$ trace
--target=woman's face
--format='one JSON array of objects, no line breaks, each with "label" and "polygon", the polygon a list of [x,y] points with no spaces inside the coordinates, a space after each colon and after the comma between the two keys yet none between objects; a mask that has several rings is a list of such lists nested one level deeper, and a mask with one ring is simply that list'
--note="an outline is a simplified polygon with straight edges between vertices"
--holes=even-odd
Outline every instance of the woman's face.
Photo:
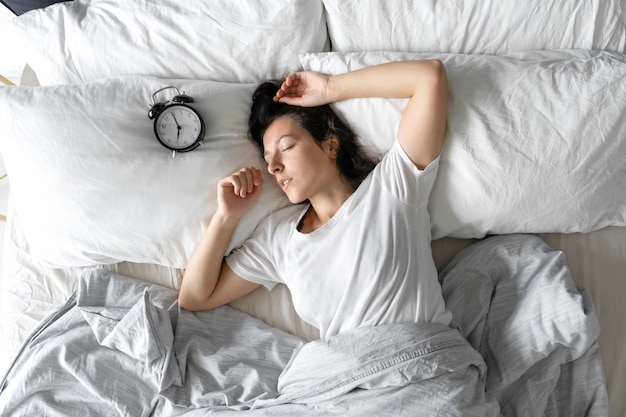
[{"label": "woman's face", "polygon": [[308,131],[301,127],[291,116],[284,116],[277,119],[267,128],[263,137],[264,153],[264,158],[268,165],[268,170],[292,203],[299,203],[311,198],[317,194],[324,191],[332,178],[337,176],[337,169],[335,161],[336,153],[333,149],[332,140],[326,140],[319,145]]}]

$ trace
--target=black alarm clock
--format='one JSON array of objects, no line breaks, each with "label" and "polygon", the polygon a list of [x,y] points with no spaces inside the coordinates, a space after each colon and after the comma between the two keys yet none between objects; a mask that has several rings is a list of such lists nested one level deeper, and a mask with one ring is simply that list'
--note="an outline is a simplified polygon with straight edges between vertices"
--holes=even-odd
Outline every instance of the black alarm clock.
[{"label": "black alarm clock", "polygon": [[[175,86],[168,86],[158,90],[152,94],[151,103],[151,107],[148,113],[149,119],[154,120],[154,133],[158,141],[166,148],[173,151],[173,158],[177,152],[187,152],[195,149],[201,144],[204,137],[205,129],[205,125],[203,120],[199,113],[189,104],[194,102],[192,97],[181,93]],[[172,89],[176,90],[176,94],[170,101],[155,103],[155,96],[159,93],[168,89]]]}]

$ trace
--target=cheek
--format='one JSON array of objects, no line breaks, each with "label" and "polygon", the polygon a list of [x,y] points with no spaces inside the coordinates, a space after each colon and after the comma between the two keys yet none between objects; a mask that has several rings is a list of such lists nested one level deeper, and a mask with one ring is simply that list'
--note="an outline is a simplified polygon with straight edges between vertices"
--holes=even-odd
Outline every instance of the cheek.
[{"label": "cheek", "polygon": [[293,161],[292,163],[295,168],[304,173],[315,172],[321,169],[322,165],[320,159],[315,155],[309,153],[309,154],[300,155],[297,161]]},{"label": "cheek", "polygon": [[316,145],[310,147],[304,152],[302,156],[308,163],[317,165],[321,165],[325,163],[329,158],[327,154],[321,148]]}]

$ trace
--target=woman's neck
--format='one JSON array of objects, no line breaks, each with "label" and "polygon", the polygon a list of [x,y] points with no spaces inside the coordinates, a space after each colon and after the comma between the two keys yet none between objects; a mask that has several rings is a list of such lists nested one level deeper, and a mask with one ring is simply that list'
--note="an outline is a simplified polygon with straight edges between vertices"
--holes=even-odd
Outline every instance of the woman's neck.
[{"label": "woman's neck", "polygon": [[311,206],[303,218],[299,228],[302,233],[309,233],[319,228],[329,221],[339,210],[354,191],[355,190],[344,181],[340,181],[340,185],[331,188],[326,192],[321,193],[309,199]]}]

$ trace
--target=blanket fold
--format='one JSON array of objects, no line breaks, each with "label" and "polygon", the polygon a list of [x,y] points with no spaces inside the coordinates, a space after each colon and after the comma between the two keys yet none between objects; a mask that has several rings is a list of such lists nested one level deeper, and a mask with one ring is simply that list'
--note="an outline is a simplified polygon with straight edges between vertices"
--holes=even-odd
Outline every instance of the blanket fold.
[{"label": "blanket fold", "polygon": [[486,371],[486,367],[482,358],[457,331],[445,326],[429,323],[405,323],[354,329],[326,340],[318,340],[304,345],[294,357],[280,377],[278,385],[282,400],[286,402],[310,402],[321,401],[344,394],[356,388],[365,389],[379,389],[393,387],[401,387],[471,367],[475,368],[480,380]]},{"label": "blanket fold", "polygon": [[116,350],[144,364],[145,374],[153,376],[155,384],[161,391],[173,384],[181,385],[182,381],[178,366],[173,354],[173,348],[174,334],[168,310],[157,308],[152,302],[150,290],[146,288],[138,301],[127,309],[117,307],[112,309],[106,307],[82,306],[80,288],[77,306],[85,320],[89,325],[96,339],[101,346]]}]

